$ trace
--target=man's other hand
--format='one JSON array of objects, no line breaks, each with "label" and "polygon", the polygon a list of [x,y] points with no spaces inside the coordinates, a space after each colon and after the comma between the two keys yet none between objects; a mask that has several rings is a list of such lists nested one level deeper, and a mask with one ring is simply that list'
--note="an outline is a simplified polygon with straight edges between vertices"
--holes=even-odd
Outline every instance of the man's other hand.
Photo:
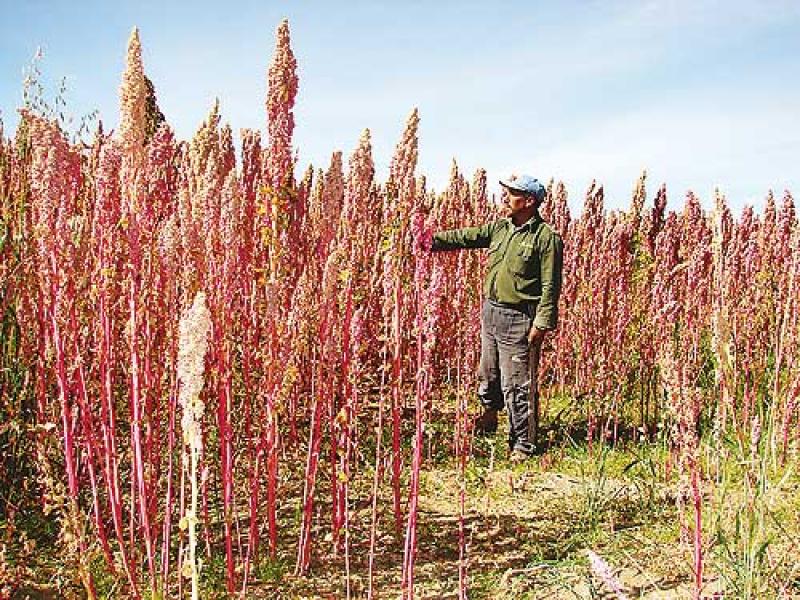
[{"label": "man's other hand", "polygon": [[529,344],[540,343],[543,341],[548,331],[537,328],[534,324],[531,328],[528,338]]}]

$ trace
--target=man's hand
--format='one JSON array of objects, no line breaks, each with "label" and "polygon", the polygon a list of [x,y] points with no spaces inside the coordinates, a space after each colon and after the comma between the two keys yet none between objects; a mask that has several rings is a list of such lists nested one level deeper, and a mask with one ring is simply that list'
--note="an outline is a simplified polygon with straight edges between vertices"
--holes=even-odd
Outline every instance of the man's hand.
[{"label": "man's hand", "polygon": [[425,232],[415,238],[415,246],[417,251],[428,252],[432,251],[433,241],[433,235],[429,232]]},{"label": "man's hand", "polygon": [[541,343],[544,339],[548,331],[540,329],[533,325],[530,330],[528,338],[529,344],[533,345],[535,343]]}]

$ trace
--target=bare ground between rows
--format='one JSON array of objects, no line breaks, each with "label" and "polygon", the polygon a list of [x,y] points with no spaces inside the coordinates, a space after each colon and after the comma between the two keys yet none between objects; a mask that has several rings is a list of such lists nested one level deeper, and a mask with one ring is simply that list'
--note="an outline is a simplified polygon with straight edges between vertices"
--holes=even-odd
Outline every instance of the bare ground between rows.
[{"label": "bare ground between rows", "polygon": [[[460,568],[464,565],[469,598],[548,599],[598,599],[614,597],[589,571],[585,550],[591,549],[608,560],[629,598],[664,599],[690,598],[692,575],[689,549],[680,543],[671,488],[662,484],[650,489],[650,499],[628,479],[607,478],[599,491],[596,478],[555,471],[542,471],[536,461],[512,469],[502,462],[498,468],[473,461],[466,464],[463,522],[467,559],[461,560],[459,542],[462,478],[458,465],[436,464],[422,472],[418,526],[419,542],[415,576],[416,598],[458,598]],[[253,577],[247,598],[345,598],[348,590],[344,557],[332,555],[329,531],[330,505],[318,502],[314,521],[315,541],[311,572],[302,578],[292,575],[297,537],[296,526],[292,526],[293,494],[283,504],[276,570]],[[374,589],[378,598],[400,598],[404,530],[395,530],[390,489],[385,485],[381,490],[374,570]],[[366,597],[371,512],[367,481],[353,481],[349,591],[352,598]],[[40,581],[19,598],[56,598],[55,590]],[[224,598],[224,580],[218,578],[213,591],[207,588],[204,598]],[[592,522],[585,502],[591,498],[605,502]],[[709,598],[722,587],[720,581],[708,580],[704,592]]]},{"label": "bare ground between rows", "polygon": [[[585,521],[582,511],[587,482],[578,477],[552,472],[539,473],[526,468],[514,470],[503,468],[489,472],[478,486],[465,495],[464,518],[466,561],[461,560],[459,546],[461,477],[456,469],[431,469],[424,474],[418,523],[419,541],[415,575],[415,596],[421,598],[458,598],[460,566],[465,565],[469,598],[568,598],[573,599],[604,598],[608,592],[588,572],[585,550],[592,549],[603,555],[603,549],[591,544],[595,539],[612,537],[628,556],[625,562],[612,565],[631,598],[690,598],[691,573],[686,553],[672,536],[675,531],[668,509],[666,523],[648,522],[634,511],[638,504],[637,491],[621,480],[608,480],[603,493],[614,498],[614,507],[609,509],[602,536],[597,536],[597,526]],[[338,598],[347,596],[347,581],[343,556],[316,555],[309,577],[286,576],[277,584],[255,586],[253,592],[257,597],[314,598]],[[373,589],[381,599],[402,596],[403,531],[395,534],[390,515],[383,515],[380,524],[381,533],[376,548]],[[369,540],[352,539],[350,562],[350,595],[354,598],[366,597]],[[360,530],[368,530],[369,508],[353,511]],[[664,503],[670,503],[667,488],[660,490]],[[717,586],[709,582],[709,593]],[[651,539],[657,530],[660,539]]]}]

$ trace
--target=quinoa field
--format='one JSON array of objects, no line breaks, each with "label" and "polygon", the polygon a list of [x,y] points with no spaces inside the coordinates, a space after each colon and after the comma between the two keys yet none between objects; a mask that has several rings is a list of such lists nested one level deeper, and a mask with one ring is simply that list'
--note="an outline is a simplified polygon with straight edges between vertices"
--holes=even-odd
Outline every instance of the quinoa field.
[{"label": "quinoa field", "polygon": [[118,128],[69,133],[62,106],[46,104],[30,80],[15,134],[0,133],[0,598],[559,598],[737,599],[800,598],[800,232],[793,195],[765,190],[764,210],[732,212],[725,197],[676,196],[635,172],[627,210],[606,209],[602,184],[576,191],[550,180],[541,213],[564,240],[564,273],[558,329],[545,340],[541,366],[541,448],[529,462],[509,462],[503,417],[497,437],[476,437],[472,422],[481,409],[475,394],[484,252],[427,252],[419,242],[435,231],[485,223],[502,215],[499,199],[488,192],[486,170],[464,174],[454,161],[446,190],[431,190],[417,169],[419,111],[411,110],[385,180],[377,180],[369,129],[347,153],[332,149],[329,164],[307,167],[293,145],[298,67],[284,20],[266,66],[264,129],[233,132],[217,102],[189,140],[178,139],[158,107],[157,92],[145,72],[139,31],[133,31],[121,80]]}]

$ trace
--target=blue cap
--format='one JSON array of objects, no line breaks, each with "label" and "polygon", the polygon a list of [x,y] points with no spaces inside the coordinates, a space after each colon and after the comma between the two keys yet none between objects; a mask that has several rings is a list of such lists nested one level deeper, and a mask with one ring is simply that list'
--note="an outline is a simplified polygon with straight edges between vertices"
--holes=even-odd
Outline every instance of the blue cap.
[{"label": "blue cap", "polygon": [[543,201],[546,193],[544,185],[535,178],[529,175],[525,175],[517,176],[513,175],[505,180],[500,179],[499,183],[505,187],[513,190],[534,196],[538,202]]}]

